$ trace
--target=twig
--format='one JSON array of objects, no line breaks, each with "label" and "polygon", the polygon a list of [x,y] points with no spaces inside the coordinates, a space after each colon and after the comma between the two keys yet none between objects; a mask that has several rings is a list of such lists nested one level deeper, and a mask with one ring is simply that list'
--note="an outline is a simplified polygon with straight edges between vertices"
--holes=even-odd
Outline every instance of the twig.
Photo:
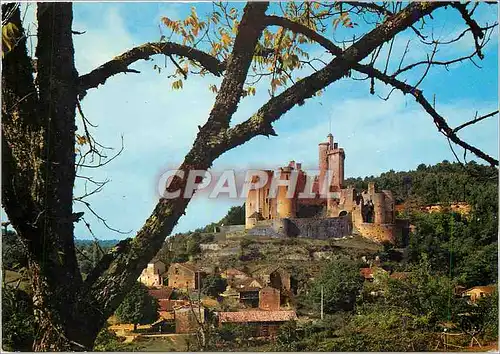
[{"label": "twig", "polygon": [[[495,115],[499,113],[499,109],[495,111],[490,113],[474,119],[465,123],[464,123],[453,129],[454,134],[455,133],[464,128],[468,126],[476,123],[480,121]],[[477,113],[476,111],[476,115],[477,117]]]},{"label": "twig", "polygon": [[84,204],[91,213],[100,221],[110,230],[121,234],[129,234],[133,231],[132,230],[128,231],[127,232],[116,229],[108,225],[106,219],[105,219],[99,215],[91,208],[90,203],[87,202],[82,200],[75,200],[77,201]]},{"label": "twig", "polygon": [[177,68],[183,76],[185,80],[186,78],[187,80],[187,74],[180,66],[175,60],[172,55],[168,55],[168,56],[173,63]]}]

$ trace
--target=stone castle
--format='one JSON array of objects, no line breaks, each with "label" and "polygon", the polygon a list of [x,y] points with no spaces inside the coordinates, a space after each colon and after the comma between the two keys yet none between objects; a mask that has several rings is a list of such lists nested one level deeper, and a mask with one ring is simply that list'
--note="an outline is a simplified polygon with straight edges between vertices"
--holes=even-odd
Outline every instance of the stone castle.
[{"label": "stone castle", "polygon": [[[398,220],[395,216],[395,205],[392,192],[388,190],[376,191],[374,183],[368,183],[368,190],[358,191],[350,186],[344,187],[344,171],[345,151],[334,141],[333,136],[329,134],[326,142],[319,143],[319,176],[315,177],[312,186],[312,194],[307,198],[298,198],[298,194],[306,189],[307,174],[302,169],[301,163],[291,161],[288,166],[283,167],[278,170],[279,176],[274,177],[274,171],[266,170],[269,178],[266,184],[262,188],[250,190],[245,205],[246,221],[245,226],[250,234],[291,237],[309,237],[322,239],[343,237],[354,233],[381,242],[387,241],[393,243],[401,233],[406,233],[409,226],[406,220]],[[272,178],[287,180],[291,178],[292,170],[297,173],[296,188],[292,198],[287,197],[288,186],[279,185],[275,197],[269,196]],[[322,191],[334,192],[327,197]],[[258,176],[254,176],[253,183],[258,182]],[[324,186],[325,181],[330,186]]]}]

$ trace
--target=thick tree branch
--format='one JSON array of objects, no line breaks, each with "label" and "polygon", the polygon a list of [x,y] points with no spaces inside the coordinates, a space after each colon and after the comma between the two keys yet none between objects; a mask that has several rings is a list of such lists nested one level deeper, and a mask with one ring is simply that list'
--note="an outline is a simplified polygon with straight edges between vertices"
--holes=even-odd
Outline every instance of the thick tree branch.
[{"label": "thick tree branch", "polygon": [[[370,2],[349,1],[345,3],[352,5],[351,6],[357,7],[371,11],[383,16],[390,17],[394,15],[394,13],[386,8],[386,6],[380,5],[376,4],[378,3]],[[427,39],[426,38],[419,30],[412,25],[410,27],[414,32],[417,36],[423,40]]]},{"label": "thick tree branch", "polygon": [[216,76],[220,76],[223,70],[223,67],[218,59],[200,50],[191,47],[170,42],[151,42],[134,48],[116,57],[87,74],[80,76],[79,81],[79,94],[83,96],[87,90],[98,87],[100,84],[104,84],[108,78],[120,73],[132,72],[128,67],[135,62],[139,60],[148,60],[152,55],[163,54],[169,56],[175,55],[184,57],[196,61],[207,70]]},{"label": "thick tree branch", "polygon": [[[39,23],[38,30],[38,42],[36,52],[37,60],[37,83],[39,91],[39,100],[38,113],[43,122],[44,143],[43,162],[40,168],[42,172],[39,181],[45,187],[40,196],[44,208],[43,243],[52,242],[61,246],[67,261],[67,271],[77,277],[81,274],[78,269],[74,247],[72,213],[73,188],[75,176],[75,127],[74,120],[76,109],[76,86],[78,75],[74,65],[74,53],[71,30],[72,20],[72,8],[70,3],[56,5],[57,4],[38,4],[37,18]],[[40,251],[46,253],[45,245]]]},{"label": "thick tree branch", "polygon": [[268,2],[252,3],[249,2],[245,7],[243,16],[239,25],[232,52],[228,60],[224,77],[217,95],[215,103],[208,120],[202,130],[207,133],[217,133],[228,128],[231,117],[235,113],[243,91],[243,87],[254,55],[255,49],[264,27],[263,19],[269,4]]},{"label": "thick tree branch", "polygon": [[334,44],[329,40],[317,32],[304,25],[286,18],[281,17],[272,15],[274,16],[266,16],[264,22],[268,26],[279,26],[290,30],[296,33],[300,33],[304,35],[310,39],[316,42],[331,52],[333,55],[338,56],[342,55],[343,51],[342,49]]},{"label": "thick tree branch", "polygon": [[76,259],[73,235],[72,195],[74,182],[75,126],[75,113],[78,75],[74,66],[74,52],[72,40],[72,3],[38,3],[37,8],[38,31],[36,88],[33,79],[32,63],[27,54],[26,41],[21,24],[19,9],[15,11],[10,20],[19,29],[21,34],[10,52],[5,55],[2,61],[2,111],[4,115],[2,123],[2,154],[4,166],[2,170],[2,202],[11,222],[28,249],[28,258],[35,313],[40,332],[35,341],[34,350],[62,350],[83,349],[73,339],[83,340],[86,346],[90,347],[95,337],[89,334],[90,329],[84,325],[95,313],[90,310],[82,311],[82,307],[87,307],[88,301],[80,295],[79,289],[83,284]]},{"label": "thick tree branch", "polygon": [[[406,29],[439,7],[446,6],[448,3],[412,3],[397,14],[386,20],[343,52],[339,54],[339,48],[324,38],[315,34],[314,38],[320,41],[328,50],[338,55],[327,66],[298,82],[277,96],[273,97],[265,104],[251,117],[246,121],[228,130],[225,141],[231,148],[242,144],[257,135],[262,135],[266,136],[275,134],[271,124],[295,105],[311,97],[320,90],[344,76],[352,67],[356,68],[357,63],[366,57],[374,50],[400,32]],[[312,35],[306,28],[291,21],[278,18],[269,15],[266,19],[266,24],[284,25],[301,33]]]}]

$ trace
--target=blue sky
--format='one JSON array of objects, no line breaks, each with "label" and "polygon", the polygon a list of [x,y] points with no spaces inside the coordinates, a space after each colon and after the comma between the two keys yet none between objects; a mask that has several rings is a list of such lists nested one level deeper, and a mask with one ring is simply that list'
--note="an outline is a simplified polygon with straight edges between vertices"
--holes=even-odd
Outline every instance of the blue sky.
[{"label": "blue sky", "polygon": [[[164,58],[158,58],[153,62],[138,62],[132,66],[142,73],[114,76],[105,85],[89,92],[82,103],[85,114],[97,127],[92,132],[102,144],[118,148],[123,134],[125,149],[121,156],[101,169],[83,171],[86,175],[111,181],[102,192],[89,198],[93,207],[113,227],[132,232],[126,236],[133,236],[150,214],[157,201],[156,184],[159,176],[164,170],[178,167],[191,146],[199,125],[206,121],[215,97],[207,87],[221,80],[209,76],[188,78],[182,91],[172,91],[168,73],[153,71],[153,64],[163,65]],[[387,102],[370,95],[368,82],[343,79],[330,86],[322,96],[307,101],[305,105],[293,108],[274,125],[279,137],[258,137],[243,145],[226,153],[215,162],[213,169],[280,166],[293,159],[313,168],[317,165],[317,144],[326,138],[331,120],[332,134],[346,152],[345,177],[376,175],[388,170],[409,170],[421,163],[432,164],[445,160],[455,160],[445,138],[438,133],[431,119],[412,99],[395,92]],[[181,19],[188,13],[192,4],[178,3],[74,3],[74,30],[87,32],[74,39],[76,63],[79,74],[84,74],[136,45],[160,39],[160,16]],[[479,69],[467,62],[451,66],[449,71],[434,68],[421,87],[430,100],[436,93],[436,107],[453,127],[474,117],[475,112],[488,113],[498,108],[498,32],[495,33]],[[231,205],[241,205],[243,201],[213,200],[194,198],[173,232],[180,232],[206,225],[223,217]],[[498,116],[464,130],[460,136],[498,159]],[[464,28],[458,11],[442,10],[435,13],[432,23],[436,33],[446,38]],[[241,102],[233,121],[238,122],[250,116],[268,99],[266,86],[257,86],[257,95]],[[127,237],[109,230],[80,205],[74,207],[84,212],[96,236],[102,240]],[[444,59],[473,50],[473,41],[466,36],[463,41],[436,55]],[[498,16],[496,6],[481,5],[475,14],[482,24],[494,22]],[[401,52],[412,32],[406,31],[397,37],[393,50]],[[80,223],[76,225],[76,238],[90,238],[88,230]],[[423,52],[418,45],[413,44],[408,59],[420,59]],[[211,9],[211,5],[198,3],[196,7],[200,17]],[[311,53],[329,58],[319,46],[310,46]],[[380,83],[376,83],[376,90],[381,96],[389,90]],[[75,190],[77,195],[83,191],[83,184],[79,180]],[[27,22],[34,17],[28,13]]]}]

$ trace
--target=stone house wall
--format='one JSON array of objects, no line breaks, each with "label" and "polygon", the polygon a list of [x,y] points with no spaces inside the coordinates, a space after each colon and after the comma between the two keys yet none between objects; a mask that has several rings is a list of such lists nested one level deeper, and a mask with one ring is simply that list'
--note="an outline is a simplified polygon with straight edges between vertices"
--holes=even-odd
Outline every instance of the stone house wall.
[{"label": "stone house wall", "polygon": [[280,309],[280,291],[271,287],[267,287],[260,290],[259,295],[259,308],[263,310],[270,310],[272,311]]}]

